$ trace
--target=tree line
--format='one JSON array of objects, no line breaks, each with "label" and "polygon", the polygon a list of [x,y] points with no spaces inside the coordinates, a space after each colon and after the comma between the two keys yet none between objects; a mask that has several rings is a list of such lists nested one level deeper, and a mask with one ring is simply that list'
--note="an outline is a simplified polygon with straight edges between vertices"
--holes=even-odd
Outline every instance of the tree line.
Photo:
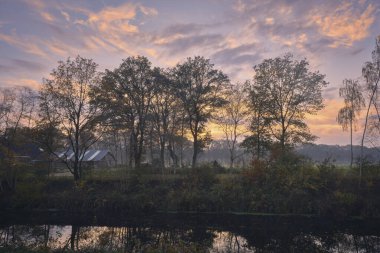
[{"label": "tree line", "polygon": [[[278,57],[264,60],[253,67],[253,78],[243,83],[232,83],[228,76],[208,59],[200,56],[189,58],[173,67],[167,69],[156,67],[144,56],[131,56],[123,60],[119,66],[112,70],[98,71],[98,65],[92,60],[79,56],[58,62],[58,65],[42,83],[42,87],[38,92],[27,88],[6,88],[1,90],[0,105],[1,159],[6,180],[12,182],[12,147],[20,136],[25,136],[39,145],[45,151],[65,163],[76,181],[83,177],[83,158],[87,150],[101,142],[123,142],[129,167],[140,168],[148,151],[158,150],[159,156],[158,161],[162,170],[169,164],[174,167],[181,166],[183,153],[186,147],[192,149],[191,167],[196,167],[199,155],[211,140],[211,134],[206,125],[210,122],[217,124],[223,133],[228,145],[231,168],[238,155],[236,149],[240,144],[250,152],[254,161],[277,157],[285,154],[296,145],[314,141],[317,137],[311,133],[305,119],[309,115],[315,115],[324,107],[322,94],[322,90],[327,84],[324,74],[311,70],[307,59],[296,59],[291,53]],[[379,131],[380,117],[378,111],[379,51],[379,38],[371,61],[365,64],[363,74],[370,96],[363,136],[367,136],[366,129],[372,133]],[[340,93],[345,99],[345,107],[339,111],[338,122],[346,129],[352,129],[359,110],[364,104],[363,95],[356,81],[345,81]],[[71,159],[57,156],[57,150],[71,150],[74,154]]]}]

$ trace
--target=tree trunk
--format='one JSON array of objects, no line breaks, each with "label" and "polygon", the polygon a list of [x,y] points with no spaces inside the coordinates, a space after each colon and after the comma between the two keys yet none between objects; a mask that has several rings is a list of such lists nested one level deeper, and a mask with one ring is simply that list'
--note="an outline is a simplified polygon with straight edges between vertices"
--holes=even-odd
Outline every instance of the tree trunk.
[{"label": "tree trunk", "polygon": [[281,150],[284,155],[285,149],[285,133],[286,135],[285,124],[283,120],[282,123],[282,132],[280,140]]},{"label": "tree trunk", "polygon": [[377,82],[372,92],[368,106],[366,114],[365,123],[362,137],[361,142],[360,160],[359,169],[359,189],[361,186],[362,175],[363,157],[363,152],[364,140],[367,128],[369,114],[373,99],[377,89],[378,82]]},{"label": "tree trunk", "polygon": [[160,145],[160,164],[161,166],[162,174],[164,174],[165,164],[165,146],[166,142],[165,137],[162,137]]},{"label": "tree trunk", "polygon": [[134,141],[135,143],[134,139],[134,135],[133,130],[130,135],[130,139],[129,152],[129,167],[131,168],[133,167],[134,153],[135,146]]},{"label": "tree trunk", "polygon": [[198,134],[196,131],[193,136],[193,149],[192,164],[192,168],[195,168],[197,160],[198,150],[199,146],[198,141]]},{"label": "tree trunk", "polygon": [[168,149],[169,151],[170,156],[173,162],[174,167],[177,167],[178,165],[178,156],[176,155],[174,150],[173,147],[174,144],[173,143],[169,141]]},{"label": "tree trunk", "polygon": [[352,170],[353,160],[353,124],[352,120],[353,120],[351,116],[350,123],[350,142],[351,156],[350,167]]}]

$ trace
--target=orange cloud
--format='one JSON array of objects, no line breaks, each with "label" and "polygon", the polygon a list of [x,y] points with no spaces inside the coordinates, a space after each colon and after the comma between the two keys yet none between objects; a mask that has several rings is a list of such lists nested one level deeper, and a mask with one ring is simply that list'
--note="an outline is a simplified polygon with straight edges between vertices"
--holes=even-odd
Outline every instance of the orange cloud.
[{"label": "orange cloud", "polygon": [[129,54],[136,54],[135,49],[130,45],[131,41],[126,39],[125,36],[139,33],[139,27],[130,23],[136,18],[136,16],[138,11],[147,16],[152,16],[157,15],[157,11],[155,9],[146,7],[141,4],[126,3],[116,7],[106,7],[98,12],[92,12],[88,10],[74,8],[74,11],[79,11],[87,16],[87,20],[76,20],[74,23],[89,27],[97,33],[97,35],[84,38],[84,42],[89,49],[98,49],[101,47],[104,51],[104,46],[111,50],[117,50]]},{"label": "orange cloud", "polygon": [[129,24],[130,20],[134,19],[136,15],[136,6],[130,3],[127,3],[117,7],[107,7],[97,13],[91,13],[87,20],[89,24],[97,29],[101,32],[105,33],[114,32],[118,32],[131,33],[138,32],[138,28],[136,26]]},{"label": "orange cloud", "polygon": [[265,24],[269,25],[273,25],[274,23],[274,18],[270,17],[266,18],[265,19]]},{"label": "orange cloud", "polygon": [[45,20],[49,22],[50,22],[54,21],[54,17],[50,14],[47,12],[41,12],[40,14],[44,20]]},{"label": "orange cloud", "polygon": [[323,35],[327,37],[331,38],[335,41],[329,47],[335,48],[341,46],[350,46],[356,41],[362,40],[368,36],[368,31],[370,27],[374,22],[375,18],[374,15],[376,8],[370,3],[363,12],[359,12],[353,7],[351,3],[345,2],[331,13],[326,15],[318,13],[313,13],[310,18],[311,22],[317,24],[319,28],[319,32]]}]

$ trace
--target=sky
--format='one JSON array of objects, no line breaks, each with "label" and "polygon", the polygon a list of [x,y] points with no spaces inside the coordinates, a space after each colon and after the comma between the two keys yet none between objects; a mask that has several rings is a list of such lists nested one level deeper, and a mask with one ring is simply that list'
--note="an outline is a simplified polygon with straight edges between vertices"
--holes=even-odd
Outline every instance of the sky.
[{"label": "sky", "polygon": [[[336,121],[337,112],[343,103],[338,94],[338,90],[345,78],[360,78],[363,64],[368,61],[375,44],[375,39],[380,33],[380,0],[339,1],[335,0],[196,0],[189,1],[179,0],[124,1],[115,0],[0,0],[0,87],[27,86],[38,89],[43,77],[47,77],[58,61],[79,55],[92,59],[99,64],[99,71],[117,68],[123,59],[135,55],[146,55],[154,66],[171,67],[189,57],[200,55],[210,59],[214,66],[228,74],[232,82],[241,82],[251,79],[254,74],[252,68],[267,58],[271,58],[291,53],[298,59],[306,58],[310,64],[310,69],[324,74],[329,84],[323,91],[325,109],[318,114],[308,118],[308,123],[313,134],[320,136],[316,143],[345,145],[349,143],[349,133],[343,131]],[[354,143],[359,143],[360,131],[356,131],[354,139]]]}]

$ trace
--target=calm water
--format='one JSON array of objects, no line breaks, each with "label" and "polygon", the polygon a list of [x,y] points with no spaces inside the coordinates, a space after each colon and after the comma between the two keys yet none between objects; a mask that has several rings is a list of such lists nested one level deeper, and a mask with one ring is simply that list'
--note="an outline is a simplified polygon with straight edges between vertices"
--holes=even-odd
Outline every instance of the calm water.
[{"label": "calm water", "polygon": [[108,215],[99,216],[87,215],[76,216],[60,213],[50,214],[2,214],[0,221],[0,251],[17,249],[24,248],[31,252],[41,250],[56,252],[71,250],[86,252],[228,252],[380,252],[380,226],[378,221],[347,221],[341,222],[298,217],[256,217],[227,215],[223,216],[203,215],[157,215],[146,217],[136,217]]}]

